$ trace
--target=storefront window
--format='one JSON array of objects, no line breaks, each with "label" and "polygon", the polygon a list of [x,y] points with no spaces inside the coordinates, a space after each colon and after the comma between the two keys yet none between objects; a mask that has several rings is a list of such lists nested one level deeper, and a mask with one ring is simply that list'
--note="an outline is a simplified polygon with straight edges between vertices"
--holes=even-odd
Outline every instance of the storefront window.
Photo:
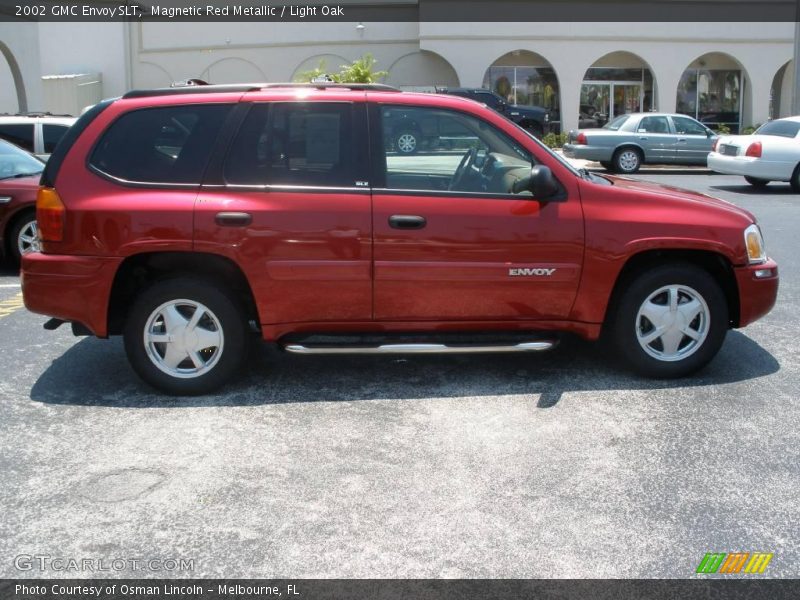
[{"label": "storefront window", "polygon": [[691,116],[712,128],[716,128],[723,123],[734,133],[738,133],[741,123],[742,76],[740,70],[707,70],[691,69],[685,71],[678,86],[677,97],[677,112]]},{"label": "storefront window", "polygon": [[486,72],[482,86],[496,92],[512,104],[540,106],[556,112],[559,107],[559,91],[557,79],[553,69],[545,67],[510,66],[491,66]]}]

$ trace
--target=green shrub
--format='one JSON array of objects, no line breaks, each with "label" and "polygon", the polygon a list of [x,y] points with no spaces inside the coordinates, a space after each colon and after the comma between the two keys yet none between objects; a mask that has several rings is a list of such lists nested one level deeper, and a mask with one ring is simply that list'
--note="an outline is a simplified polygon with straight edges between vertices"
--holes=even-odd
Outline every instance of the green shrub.
[{"label": "green shrub", "polygon": [[716,128],[716,132],[721,135],[729,135],[731,132],[731,130],[727,125],[723,124],[718,124]]},{"label": "green shrub", "polygon": [[761,123],[754,125],[746,127],[747,128],[742,129],[741,134],[744,135],[750,135],[754,133],[757,129],[761,127]]},{"label": "green shrub", "polygon": [[550,148],[558,148],[562,147],[567,142],[568,138],[568,134],[566,133],[554,134],[556,133],[547,133],[541,140],[544,144]]}]

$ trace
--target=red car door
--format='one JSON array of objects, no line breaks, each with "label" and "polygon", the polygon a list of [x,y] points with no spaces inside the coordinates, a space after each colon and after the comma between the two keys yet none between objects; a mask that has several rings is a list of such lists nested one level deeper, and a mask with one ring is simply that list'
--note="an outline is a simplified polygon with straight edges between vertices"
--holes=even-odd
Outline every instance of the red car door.
[{"label": "red car door", "polygon": [[337,100],[336,92],[330,92],[320,102],[308,97],[302,101],[243,102],[237,110],[247,112],[230,136],[227,155],[220,154],[209,167],[205,183],[198,197],[195,210],[195,250],[225,255],[241,266],[250,281],[262,324],[371,320],[372,316],[372,277],[371,200],[367,182],[367,164],[366,117],[363,102]]},{"label": "red car door", "polygon": [[[582,211],[574,175],[503,118],[466,112],[467,108],[416,107],[388,102],[370,107],[373,153],[373,202],[375,319],[401,321],[443,320],[456,321],[558,320],[567,318],[577,292],[583,256],[584,231]],[[528,192],[513,194],[510,187],[540,161],[546,162],[560,179],[562,190],[558,201],[539,202]],[[417,122],[422,135],[416,152],[410,156],[397,150],[392,134],[394,122]]]}]

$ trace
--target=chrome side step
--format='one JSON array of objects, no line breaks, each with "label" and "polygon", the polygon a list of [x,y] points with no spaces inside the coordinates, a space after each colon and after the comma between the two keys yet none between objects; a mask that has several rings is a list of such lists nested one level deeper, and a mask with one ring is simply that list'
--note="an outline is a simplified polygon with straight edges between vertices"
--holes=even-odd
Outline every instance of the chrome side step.
[{"label": "chrome side step", "polygon": [[532,352],[546,351],[554,347],[558,343],[554,340],[538,340],[540,341],[525,342],[509,345],[452,345],[429,343],[388,344],[373,346],[354,346],[312,345],[288,344],[283,347],[286,351],[294,354],[313,355],[360,354],[456,354],[489,353]]}]

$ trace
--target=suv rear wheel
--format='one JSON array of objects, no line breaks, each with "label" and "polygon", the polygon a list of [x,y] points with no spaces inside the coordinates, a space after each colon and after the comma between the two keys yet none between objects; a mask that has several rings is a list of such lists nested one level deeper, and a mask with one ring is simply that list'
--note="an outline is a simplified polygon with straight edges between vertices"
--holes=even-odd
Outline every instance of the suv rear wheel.
[{"label": "suv rear wheel", "polygon": [[611,332],[618,353],[633,369],[646,376],[661,378],[681,377],[702,368],[716,355],[724,340],[728,327],[728,313],[727,302],[721,288],[708,272],[691,265],[682,263],[656,267],[641,274],[632,281],[619,302],[613,320]]},{"label": "suv rear wheel", "polygon": [[187,278],[177,278],[156,283],[136,298],[125,325],[124,336],[126,353],[135,371],[147,383],[164,392],[177,395],[209,393],[229,380],[246,357],[248,340],[244,313],[237,302],[219,289],[203,281]]}]

